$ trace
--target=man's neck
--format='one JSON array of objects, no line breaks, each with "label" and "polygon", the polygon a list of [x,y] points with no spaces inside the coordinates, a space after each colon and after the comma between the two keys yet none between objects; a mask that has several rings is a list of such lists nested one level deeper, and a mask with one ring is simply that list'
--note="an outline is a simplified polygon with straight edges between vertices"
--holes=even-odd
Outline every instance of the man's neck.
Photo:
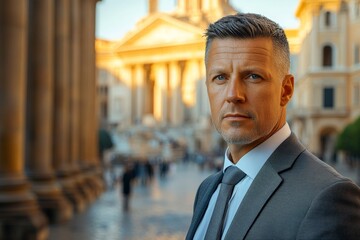
[{"label": "man's neck", "polygon": [[275,134],[285,127],[286,124],[288,128],[288,126],[285,121],[285,123],[279,128],[276,128],[267,135],[252,142],[247,144],[229,144],[229,160],[230,160],[235,164],[246,154],[255,148],[259,145],[266,141],[270,138]]}]

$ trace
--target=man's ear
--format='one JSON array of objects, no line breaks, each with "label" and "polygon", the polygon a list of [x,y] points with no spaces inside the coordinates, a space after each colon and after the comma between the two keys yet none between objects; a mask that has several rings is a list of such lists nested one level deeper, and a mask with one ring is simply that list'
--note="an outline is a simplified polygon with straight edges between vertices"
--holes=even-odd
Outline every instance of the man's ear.
[{"label": "man's ear", "polygon": [[281,99],[280,104],[282,105],[280,106],[285,106],[290,100],[293,94],[294,88],[294,76],[290,74],[287,74],[284,78],[282,82]]}]

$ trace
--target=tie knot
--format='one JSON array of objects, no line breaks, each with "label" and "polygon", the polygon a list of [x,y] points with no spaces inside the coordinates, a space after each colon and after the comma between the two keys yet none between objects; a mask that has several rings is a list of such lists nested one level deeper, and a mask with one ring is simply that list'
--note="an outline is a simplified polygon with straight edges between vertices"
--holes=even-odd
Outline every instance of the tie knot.
[{"label": "tie knot", "polygon": [[231,185],[236,185],[241,179],[245,177],[246,174],[237,167],[233,166],[229,166],[225,171],[224,175],[222,179],[222,183],[228,184]]}]

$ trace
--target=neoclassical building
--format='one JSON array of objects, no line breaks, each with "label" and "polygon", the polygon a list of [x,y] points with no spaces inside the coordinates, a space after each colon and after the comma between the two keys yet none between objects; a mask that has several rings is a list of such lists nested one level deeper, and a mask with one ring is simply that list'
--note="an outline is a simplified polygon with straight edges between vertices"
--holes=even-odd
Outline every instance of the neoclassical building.
[{"label": "neoclassical building", "polygon": [[154,120],[158,124],[176,126],[195,121],[208,112],[203,96],[199,87],[204,77],[204,65],[203,61],[204,49],[204,28],[211,22],[223,15],[235,12],[226,1],[213,0],[209,1],[199,0],[195,1],[183,0],[178,1],[178,7],[174,13],[162,13],[157,11],[157,1],[149,0],[149,14],[137,24],[132,32],[128,33],[124,38],[117,42],[110,42],[98,40],[96,45],[97,53],[97,65],[99,73],[99,87],[101,96],[109,96],[102,99],[100,106],[102,117],[106,118],[111,123],[131,124]]},{"label": "neoclassical building", "polygon": [[[178,126],[195,126],[193,130],[195,139],[201,136],[206,136],[201,139],[197,139],[200,150],[209,150],[214,148],[201,149],[212,144],[218,144],[217,140],[211,141],[213,135],[204,134],[205,129],[210,129],[208,101],[204,84],[204,50],[205,40],[203,36],[204,30],[209,23],[226,14],[234,13],[235,11],[226,0],[197,1],[179,0],[175,11],[171,13],[161,13],[157,11],[157,1],[149,0],[149,14],[138,22],[134,29],[121,40],[112,42],[101,40],[96,41],[98,76],[100,99],[100,113],[103,120],[126,127],[138,124],[173,127]],[[310,150],[328,160],[333,156],[336,137],[343,127],[360,115],[360,0],[300,0],[295,13],[300,22],[299,29],[285,29],[290,44],[291,56],[291,71],[295,76],[295,93],[288,110],[288,120],[293,130]]]},{"label": "neoclassical building", "polygon": [[[209,128],[209,109],[205,89],[204,78],[205,72],[203,60],[204,56],[204,30],[208,24],[226,14],[236,13],[226,0],[198,0],[194,1],[186,0],[178,0],[177,9],[172,13],[162,13],[157,11],[157,0],[148,0],[149,11],[148,15],[137,23],[133,31],[129,32],[124,38],[119,41],[112,42],[101,40],[96,41],[100,112],[101,121],[127,128],[134,125],[141,125],[161,127],[180,128],[180,133],[183,126],[195,126],[195,128]],[[189,139],[191,142],[192,134]]]}]

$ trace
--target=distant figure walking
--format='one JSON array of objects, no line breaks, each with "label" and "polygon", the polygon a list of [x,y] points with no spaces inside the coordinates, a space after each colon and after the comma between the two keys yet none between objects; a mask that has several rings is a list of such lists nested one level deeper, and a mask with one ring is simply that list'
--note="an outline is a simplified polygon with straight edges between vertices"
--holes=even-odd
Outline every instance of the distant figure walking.
[{"label": "distant figure walking", "polygon": [[123,209],[124,211],[128,211],[130,207],[130,200],[132,189],[132,182],[134,175],[132,167],[128,164],[125,164],[124,171],[122,177],[122,186],[123,204]]},{"label": "distant figure walking", "polygon": [[152,164],[148,159],[145,164],[146,176],[146,183],[151,183],[153,178],[154,173],[154,169]]}]

